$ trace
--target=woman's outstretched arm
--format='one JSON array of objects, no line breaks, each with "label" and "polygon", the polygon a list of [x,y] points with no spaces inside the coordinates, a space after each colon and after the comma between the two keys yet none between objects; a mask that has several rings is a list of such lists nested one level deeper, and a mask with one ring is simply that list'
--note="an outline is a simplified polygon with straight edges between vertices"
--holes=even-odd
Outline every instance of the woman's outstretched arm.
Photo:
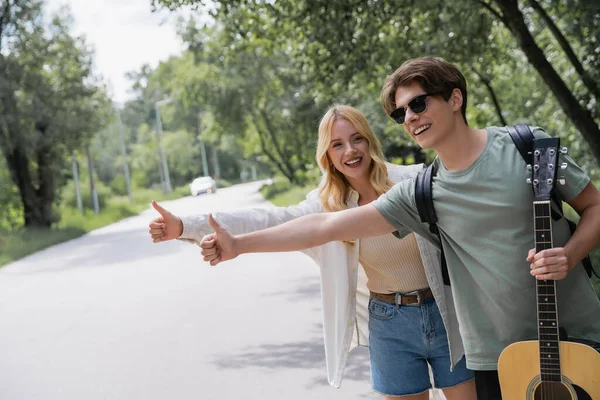
[{"label": "woman's outstretched arm", "polygon": [[[313,190],[307,196],[305,200],[296,205],[284,207],[258,207],[225,212],[213,213],[213,217],[233,234],[240,234],[268,228],[305,215],[323,211],[318,195],[318,190]],[[208,222],[208,213],[191,215],[177,216],[153,201],[152,206],[160,215],[149,223],[149,231],[153,242],[161,242],[176,239],[199,244],[203,237],[213,231]]]}]

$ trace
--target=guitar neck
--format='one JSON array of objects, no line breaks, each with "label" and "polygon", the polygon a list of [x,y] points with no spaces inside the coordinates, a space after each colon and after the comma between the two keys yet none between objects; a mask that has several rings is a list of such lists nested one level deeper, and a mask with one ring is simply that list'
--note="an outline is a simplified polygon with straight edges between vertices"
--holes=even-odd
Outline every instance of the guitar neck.
[{"label": "guitar neck", "polygon": [[[538,331],[540,362],[540,375],[542,381],[561,381],[561,373],[559,347],[559,336],[558,317],[556,295],[556,286],[554,280],[536,280],[537,290]],[[534,217],[535,241],[536,253],[553,247],[552,232],[551,201],[534,201]]]}]

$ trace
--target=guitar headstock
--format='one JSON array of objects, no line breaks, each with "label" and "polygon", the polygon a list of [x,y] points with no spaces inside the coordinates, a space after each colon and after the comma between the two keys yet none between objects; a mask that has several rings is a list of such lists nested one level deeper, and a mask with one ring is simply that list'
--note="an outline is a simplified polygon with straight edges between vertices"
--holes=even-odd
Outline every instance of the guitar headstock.
[{"label": "guitar headstock", "polygon": [[[559,151],[566,154],[566,148],[560,149],[560,138],[544,138],[535,140],[532,157],[533,162],[532,167],[532,175],[531,182],[533,186],[535,201],[545,201],[550,200],[552,192],[556,184],[558,155]],[[564,164],[559,167],[565,169],[567,164]],[[564,180],[559,183],[564,184]]]}]

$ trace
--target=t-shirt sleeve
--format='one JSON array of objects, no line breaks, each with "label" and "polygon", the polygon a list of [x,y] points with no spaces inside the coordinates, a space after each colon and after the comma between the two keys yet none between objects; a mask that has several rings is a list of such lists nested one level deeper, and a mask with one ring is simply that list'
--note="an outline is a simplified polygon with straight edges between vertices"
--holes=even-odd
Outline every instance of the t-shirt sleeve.
[{"label": "t-shirt sleeve", "polygon": [[372,203],[375,207],[387,221],[397,229],[396,236],[401,238],[412,232],[424,237],[435,245],[439,245],[438,237],[429,231],[428,225],[421,222],[414,199],[415,178],[402,181],[396,184],[386,193],[381,196]]},{"label": "t-shirt sleeve", "polygon": [[[560,179],[564,178],[565,183],[564,185],[556,184],[555,189],[560,199],[567,202],[573,199],[582,192],[585,187],[589,184],[590,178],[586,172],[578,165],[574,161],[569,155],[559,153],[557,165],[567,163],[567,169],[558,169],[557,178]],[[550,137],[543,129],[536,127],[532,129],[535,139]]]}]

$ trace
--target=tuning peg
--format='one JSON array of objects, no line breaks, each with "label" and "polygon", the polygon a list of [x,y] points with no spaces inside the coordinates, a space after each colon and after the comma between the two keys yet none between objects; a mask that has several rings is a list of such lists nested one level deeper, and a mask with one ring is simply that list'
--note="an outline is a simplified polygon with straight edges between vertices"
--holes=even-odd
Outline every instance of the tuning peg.
[{"label": "tuning peg", "polygon": [[532,182],[531,178],[527,178],[526,181],[527,184],[532,184]]},{"label": "tuning peg", "polygon": [[564,170],[567,169],[568,165],[567,163],[562,163],[560,167],[563,171]]},{"label": "tuning peg", "polygon": [[560,150],[561,155],[562,154],[566,154],[568,153],[568,149],[566,147],[562,147]]},{"label": "tuning peg", "polygon": [[564,186],[566,183],[566,181],[564,177],[562,177],[558,179],[558,183],[562,186]]},{"label": "tuning peg", "polygon": [[532,165],[531,164],[527,164],[526,168],[527,168],[528,171],[531,171],[532,169]]}]

